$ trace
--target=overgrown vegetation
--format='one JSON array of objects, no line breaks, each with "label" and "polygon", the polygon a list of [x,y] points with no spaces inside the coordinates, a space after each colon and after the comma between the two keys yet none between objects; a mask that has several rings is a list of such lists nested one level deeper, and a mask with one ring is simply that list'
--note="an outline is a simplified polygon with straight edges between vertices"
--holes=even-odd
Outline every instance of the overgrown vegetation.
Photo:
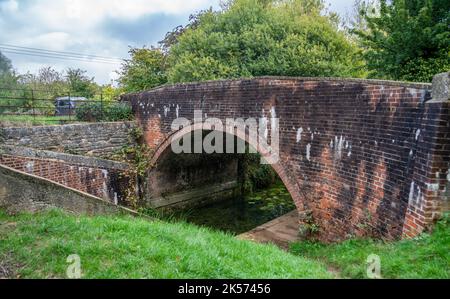
[{"label": "overgrown vegetation", "polygon": [[168,76],[170,82],[182,82],[271,75],[294,76],[321,76],[360,77],[364,75],[363,63],[358,57],[358,48],[339,28],[336,16],[325,11],[323,2],[315,0],[273,1],[251,0],[234,0],[226,3],[219,12],[206,11],[198,16],[194,27],[187,28],[171,48],[169,55],[170,66]]},{"label": "overgrown vegetation", "polygon": [[66,278],[66,270],[69,265],[66,261],[69,255],[75,254],[80,255],[82,278],[333,278],[332,274],[320,263],[286,253],[271,245],[262,245],[247,241],[238,240],[230,235],[220,232],[180,222],[172,223],[159,221],[151,222],[147,220],[128,216],[103,216],[91,217],[70,215],[57,210],[34,215],[24,214],[17,216],[8,216],[0,210],[0,260],[8,263],[5,268],[10,268],[9,276],[24,278]]},{"label": "overgrown vegetation", "polygon": [[117,121],[123,121],[132,120],[134,117],[131,106],[127,103],[119,102],[101,103],[103,102],[89,102],[79,104],[75,110],[76,119],[80,121],[108,121],[112,122]]},{"label": "overgrown vegetation", "polygon": [[129,205],[133,208],[138,209],[141,205],[141,201],[143,197],[144,190],[146,187],[146,175],[152,166],[151,163],[151,159],[153,155],[153,151],[143,140],[143,130],[139,127],[132,128],[129,133],[129,142],[130,146],[125,146],[113,155],[111,159],[124,162],[129,164],[132,166],[121,174],[129,180],[129,185],[125,192],[125,197]]},{"label": "overgrown vegetation", "polygon": [[6,57],[5,55],[0,52],[0,76],[3,76],[11,73],[12,71],[12,65],[11,60]]},{"label": "overgrown vegetation", "polygon": [[[83,97],[89,100],[100,101],[110,109],[104,115],[112,121],[130,117],[130,109],[124,109],[121,104],[116,104],[122,92],[120,88],[116,88],[111,85],[107,85],[101,86],[94,82],[94,78],[89,77],[86,71],[78,68],[68,68],[62,72],[58,71],[51,67],[43,67],[38,70],[36,74],[28,73],[24,74],[20,74],[15,71],[12,66],[11,61],[0,52],[0,110],[1,116],[0,121],[19,122],[21,119],[31,115],[35,118],[50,118],[54,117],[56,113],[55,100],[61,97]],[[96,107],[90,107],[90,116],[79,117],[81,120],[85,120],[95,114]],[[87,114],[88,107],[79,113]],[[91,104],[91,106],[96,106],[96,104]],[[125,111],[128,115],[123,115]],[[35,124],[34,120],[31,124]]]},{"label": "overgrown vegetation", "polygon": [[360,12],[364,25],[354,30],[361,42],[371,77],[410,81],[431,82],[433,76],[438,73],[450,71],[450,0],[380,0],[361,6]]},{"label": "overgrown vegetation", "polygon": [[210,9],[191,16],[187,26],[178,26],[172,32],[168,32],[164,40],[160,42],[161,48],[150,48],[134,49],[130,51],[131,59],[126,61],[122,69],[120,82],[125,90],[135,91],[147,89],[168,82],[184,82],[270,75],[295,76],[326,76],[359,77],[365,76],[364,63],[360,56],[356,42],[348,37],[344,31],[340,29],[337,16],[325,10],[324,2],[320,0],[269,1],[265,0],[235,0],[224,2],[220,10],[214,11]]},{"label": "overgrown vegetation", "polygon": [[162,85],[167,82],[167,77],[166,73],[167,67],[166,58],[163,52],[157,48],[147,48],[145,47],[141,49],[133,48],[129,49],[130,58],[123,62],[119,82],[122,85],[125,92],[131,92],[147,90],[157,86]]},{"label": "overgrown vegetation", "polygon": [[263,164],[259,163],[261,158],[260,154],[251,154],[247,153],[239,156],[239,165],[240,167],[239,172],[241,176],[242,189],[242,193],[248,195],[253,193],[253,192],[267,188],[275,183],[279,179],[277,174],[273,169],[271,165]]},{"label": "overgrown vegetation", "polygon": [[299,227],[299,236],[303,239],[305,240],[316,241],[317,235],[319,233],[320,229],[320,225],[316,223],[316,222],[311,211],[308,211],[302,220],[302,222]]},{"label": "overgrown vegetation", "polygon": [[374,254],[379,256],[381,260],[381,278],[450,278],[450,258],[449,254],[450,238],[450,218],[447,214],[437,225],[432,233],[425,233],[414,239],[389,243],[378,240],[371,240],[367,239],[363,240],[354,239],[338,244],[327,245],[313,242],[304,242],[292,244],[290,250],[293,254],[323,262],[338,269],[342,277],[357,278],[367,278],[367,266],[366,261],[369,255]]},{"label": "overgrown vegetation", "polygon": [[[103,90],[107,91],[111,86],[100,86],[95,83],[93,78],[87,77],[86,71],[76,68],[69,68],[63,72],[59,72],[51,67],[43,67],[35,74],[28,73],[24,74],[19,74],[12,68],[0,75],[0,100],[3,106],[10,106],[3,109],[12,112],[20,112],[32,106],[41,108],[34,112],[44,111],[50,113],[54,113],[54,100],[58,97],[70,96],[75,97],[84,97],[93,100],[97,100],[97,95],[101,94]],[[105,102],[109,101],[109,96],[105,98]],[[105,94],[110,94],[106,91]]]},{"label": "overgrown vegetation", "polygon": [[159,48],[135,48],[130,51],[131,57],[123,66],[120,82],[125,90],[136,91],[147,89],[169,82],[184,82],[273,75],[287,76],[360,77],[426,82],[430,82],[434,74],[450,70],[450,2],[445,0],[355,0],[355,10],[348,21],[327,9],[323,0],[231,0],[223,2],[219,10],[208,9],[190,16],[188,24],[178,26],[166,35]]}]

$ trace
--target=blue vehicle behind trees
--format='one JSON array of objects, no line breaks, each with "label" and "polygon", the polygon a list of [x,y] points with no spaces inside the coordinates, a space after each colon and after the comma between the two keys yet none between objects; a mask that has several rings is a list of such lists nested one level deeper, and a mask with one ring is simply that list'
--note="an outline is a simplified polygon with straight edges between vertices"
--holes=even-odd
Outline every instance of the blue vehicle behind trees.
[{"label": "blue vehicle behind trees", "polygon": [[77,105],[81,104],[83,102],[87,101],[87,98],[83,97],[74,97],[66,96],[64,97],[59,97],[55,99],[55,115],[60,116],[69,115],[73,115],[75,112]]}]

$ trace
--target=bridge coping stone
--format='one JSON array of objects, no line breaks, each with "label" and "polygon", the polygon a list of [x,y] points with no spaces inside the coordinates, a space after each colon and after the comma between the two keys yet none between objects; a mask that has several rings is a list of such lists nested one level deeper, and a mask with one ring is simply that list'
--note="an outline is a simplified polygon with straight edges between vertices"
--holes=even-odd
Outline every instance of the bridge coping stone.
[{"label": "bridge coping stone", "polygon": [[48,159],[62,161],[82,166],[106,168],[110,169],[125,170],[129,169],[130,165],[126,163],[109,160],[93,157],[69,154],[51,151],[35,149],[26,147],[4,145],[0,145],[0,155],[7,155],[43,159]]},{"label": "bridge coping stone", "polygon": [[432,99],[435,101],[445,101],[450,100],[450,72],[445,72],[447,73],[443,73],[435,75],[433,79],[432,88]]},{"label": "bridge coping stone", "polygon": [[277,76],[259,76],[257,77],[247,77],[231,79],[215,80],[198,81],[182,83],[167,83],[149,90],[125,94],[128,96],[133,95],[137,95],[149,92],[159,91],[168,88],[174,88],[182,86],[193,86],[201,84],[202,86],[215,85],[227,83],[261,80],[270,80],[277,81],[275,80],[292,81],[314,81],[319,82],[324,81],[328,82],[359,83],[377,85],[385,85],[412,88],[432,90],[432,83],[427,83],[411,82],[387,80],[373,79],[354,78],[332,77],[299,77]]}]

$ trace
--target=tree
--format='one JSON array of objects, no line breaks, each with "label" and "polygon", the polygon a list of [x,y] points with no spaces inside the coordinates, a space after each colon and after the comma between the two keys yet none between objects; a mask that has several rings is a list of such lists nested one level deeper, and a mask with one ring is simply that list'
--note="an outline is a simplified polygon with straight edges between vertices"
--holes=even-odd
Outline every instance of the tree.
[{"label": "tree", "polygon": [[[0,52],[0,87],[9,88],[15,88],[17,84],[18,79],[12,66],[11,60],[9,59]],[[5,90],[1,90],[0,92],[0,96],[5,95],[6,91]]]},{"label": "tree", "polygon": [[132,48],[128,51],[132,59],[125,60],[122,65],[122,69],[119,73],[120,77],[119,82],[125,92],[143,91],[167,83],[166,71],[167,67],[166,62],[166,58],[162,50],[158,48],[143,48]]},{"label": "tree", "polygon": [[172,46],[178,43],[179,37],[188,29],[195,29],[199,25],[201,16],[212,12],[212,7],[207,10],[203,10],[195,14],[191,14],[189,17],[189,21],[186,26],[180,25],[176,27],[171,31],[166,33],[165,38],[159,42],[161,49],[165,55],[169,53]]},{"label": "tree", "polygon": [[21,88],[20,87],[18,82],[19,78],[14,70],[10,59],[9,59],[0,52],[0,113],[9,112],[14,112],[18,110],[15,106],[20,107],[24,107],[27,102],[21,99],[22,95],[21,91],[17,89]]},{"label": "tree", "polygon": [[206,11],[199,15],[195,26],[184,30],[170,50],[168,77],[170,82],[198,81],[205,80],[270,75],[303,76],[327,76],[360,77],[364,75],[363,63],[358,57],[358,48],[339,28],[335,15],[323,14],[324,5],[322,0],[236,0],[225,3],[220,12]]},{"label": "tree", "polygon": [[37,81],[41,84],[46,85],[50,85],[63,82],[64,80],[63,74],[62,74],[51,67],[44,67],[38,70]]},{"label": "tree", "polygon": [[365,50],[364,54],[371,72],[369,76],[374,77],[398,80],[430,82],[435,74],[450,70],[450,2],[446,0],[394,0],[390,1],[380,0],[378,12],[371,8],[364,9],[360,12],[364,17],[368,30],[354,30],[360,38]]},{"label": "tree", "polygon": [[69,68],[66,71],[66,80],[70,91],[76,96],[80,96],[88,98],[93,98],[97,91],[98,87],[94,82],[94,78],[90,78],[86,75],[87,71],[79,69]]},{"label": "tree", "polygon": [[23,88],[27,88],[35,90],[36,92],[43,91],[42,97],[47,98],[53,96],[57,96],[65,92],[67,92],[68,88],[67,84],[65,81],[63,74],[57,71],[51,67],[43,67],[38,70],[37,74],[27,73],[19,76],[20,82]]},{"label": "tree", "polygon": [[122,91],[120,88],[116,88],[111,85],[105,85],[101,87],[102,100],[106,103],[111,103],[115,101],[119,100],[121,93],[122,95]]},{"label": "tree", "polygon": [[363,31],[368,30],[366,21],[365,17],[361,12],[371,12],[372,15],[378,13],[379,8],[378,3],[379,5],[379,0],[355,0],[350,10],[346,12],[346,13],[342,19],[342,24],[350,34],[350,36],[355,37],[354,32],[358,30]]},{"label": "tree", "polygon": [[10,59],[9,59],[0,52],[0,76],[13,73],[12,72],[12,64]]}]

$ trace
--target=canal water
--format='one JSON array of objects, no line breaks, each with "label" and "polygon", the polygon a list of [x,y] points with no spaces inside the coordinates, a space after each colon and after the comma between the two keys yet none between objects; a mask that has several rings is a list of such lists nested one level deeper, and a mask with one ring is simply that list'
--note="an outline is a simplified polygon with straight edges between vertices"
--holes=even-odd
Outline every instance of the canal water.
[{"label": "canal water", "polygon": [[175,217],[197,225],[204,226],[228,232],[237,235],[243,233],[283,215],[295,209],[295,205],[288,191],[282,182],[277,182],[270,187],[264,190],[255,192],[250,195],[238,198],[228,200],[202,207],[193,208],[188,210],[184,210],[181,214],[172,215]]}]

